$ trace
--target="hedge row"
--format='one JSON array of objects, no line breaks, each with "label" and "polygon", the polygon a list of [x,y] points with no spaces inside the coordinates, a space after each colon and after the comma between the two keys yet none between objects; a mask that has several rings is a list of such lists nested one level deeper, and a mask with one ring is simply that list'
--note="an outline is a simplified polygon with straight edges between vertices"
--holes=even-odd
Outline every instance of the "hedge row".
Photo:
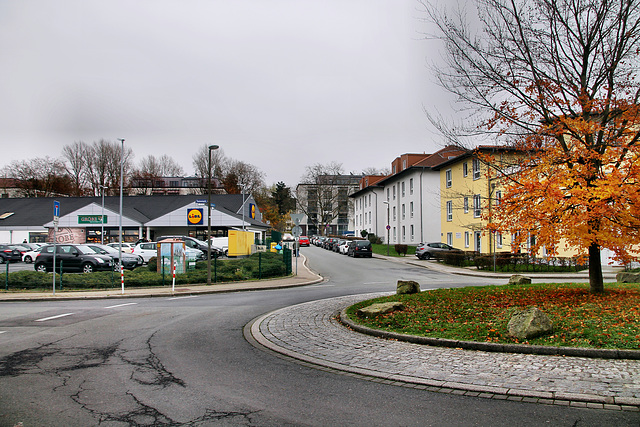
[{"label": "hedge row", "polygon": [[[212,260],[212,280],[219,282],[246,281],[263,278],[280,277],[286,275],[286,267],[281,254],[267,252],[254,254],[247,258],[218,260]],[[56,289],[95,289],[114,288],[120,286],[120,276],[118,272],[95,272],[90,274],[70,273],[56,274]],[[168,285],[172,284],[172,277],[168,273],[164,276],[156,271],[154,261],[148,267],[140,267],[131,271],[124,270],[125,287],[148,287]],[[21,289],[48,289],[52,287],[53,273],[44,273],[33,271],[17,271],[9,274],[8,288],[12,290]],[[176,285],[207,283],[207,261],[201,261],[196,264],[196,268],[183,274],[176,275]],[[0,289],[4,289],[6,282],[6,274],[0,274]]]}]

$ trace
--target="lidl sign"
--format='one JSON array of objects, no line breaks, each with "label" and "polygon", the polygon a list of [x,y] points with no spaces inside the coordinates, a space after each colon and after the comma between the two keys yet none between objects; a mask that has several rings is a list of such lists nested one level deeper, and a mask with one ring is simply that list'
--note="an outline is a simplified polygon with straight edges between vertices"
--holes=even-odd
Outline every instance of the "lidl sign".
[{"label": "lidl sign", "polygon": [[188,209],[187,216],[188,224],[191,225],[202,225],[203,223],[203,209],[197,208],[190,208],[192,209]]},{"label": "lidl sign", "polygon": [[250,217],[253,219],[257,218],[256,217],[256,208],[255,204],[250,204]]}]

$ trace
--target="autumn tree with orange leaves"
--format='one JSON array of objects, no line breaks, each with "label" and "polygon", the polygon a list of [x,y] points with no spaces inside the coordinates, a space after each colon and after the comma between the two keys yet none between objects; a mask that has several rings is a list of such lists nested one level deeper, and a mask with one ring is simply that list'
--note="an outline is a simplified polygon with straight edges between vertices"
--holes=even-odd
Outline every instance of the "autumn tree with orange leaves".
[{"label": "autumn tree with orange leaves", "polygon": [[[531,235],[535,236],[534,252],[544,246],[551,254],[563,244],[578,248],[589,261],[590,292],[602,292],[604,288],[600,255],[601,248],[610,248],[623,262],[635,258],[640,245],[640,116],[639,106],[640,86],[638,77],[640,38],[639,0],[475,0],[480,21],[470,24],[463,13],[452,13],[425,3],[430,20],[439,30],[435,37],[445,41],[448,63],[435,69],[441,84],[457,96],[462,105],[473,112],[472,126],[448,127],[447,134],[453,138],[470,131],[494,136],[498,142],[520,148],[522,158],[503,173],[504,195],[492,214],[492,228],[516,235],[515,247]],[[473,32],[480,22],[481,32]]]}]

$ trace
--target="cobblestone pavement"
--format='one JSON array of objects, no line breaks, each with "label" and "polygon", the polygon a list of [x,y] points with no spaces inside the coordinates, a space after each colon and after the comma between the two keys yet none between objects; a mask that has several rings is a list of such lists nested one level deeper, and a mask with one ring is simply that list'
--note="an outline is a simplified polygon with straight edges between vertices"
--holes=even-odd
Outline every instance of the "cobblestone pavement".
[{"label": "cobblestone pavement", "polygon": [[640,411],[640,360],[615,360],[487,352],[428,346],[378,338],[351,331],[338,322],[337,317],[342,309],[358,301],[379,296],[384,294],[369,294],[328,299],[284,308],[262,316],[250,325],[251,335],[258,343],[271,350],[302,361],[334,370],[360,375],[368,379],[436,391],[490,398],[618,410]]}]

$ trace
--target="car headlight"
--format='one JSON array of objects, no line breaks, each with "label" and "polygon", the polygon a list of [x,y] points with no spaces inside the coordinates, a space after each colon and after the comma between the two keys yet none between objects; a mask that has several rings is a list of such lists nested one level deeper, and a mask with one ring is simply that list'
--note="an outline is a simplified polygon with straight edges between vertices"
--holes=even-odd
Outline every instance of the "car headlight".
[{"label": "car headlight", "polygon": [[96,262],[101,264],[105,262],[103,259],[99,258],[95,258]]}]

